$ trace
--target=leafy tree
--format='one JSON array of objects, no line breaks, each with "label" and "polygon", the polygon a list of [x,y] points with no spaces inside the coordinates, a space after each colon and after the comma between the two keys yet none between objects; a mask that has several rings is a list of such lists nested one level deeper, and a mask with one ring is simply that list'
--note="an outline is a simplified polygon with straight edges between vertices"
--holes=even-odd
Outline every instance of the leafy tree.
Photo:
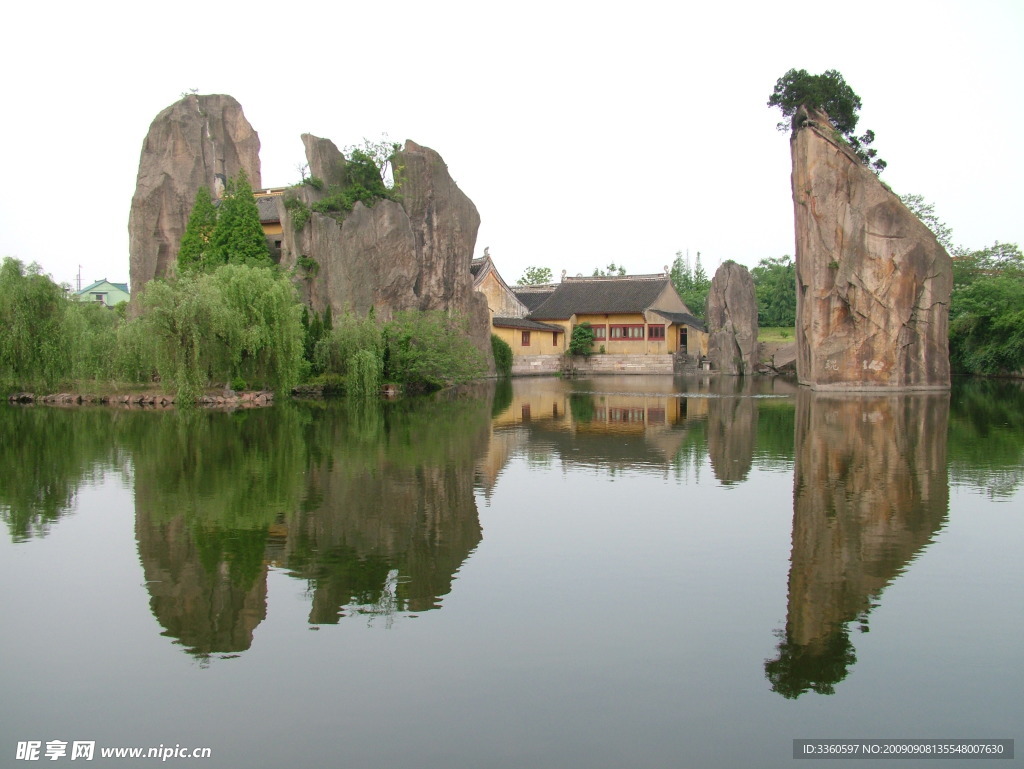
[{"label": "leafy tree", "polygon": [[552,270],[547,267],[528,266],[523,274],[517,281],[517,285],[541,285],[551,283],[553,280]]},{"label": "leafy tree", "polygon": [[26,267],[20,260],[5,257],[0,268],[0,386],[26,388],[39,386],[52,387],[67,376],[71,358],[71,344],[65,332],[65,319],[68,303],[63,290],[34,263]]},{"label": "leafy tree", "polygon": [[595,337],[594,332],[591,326],[588,322],[583,322],[573,328],[568,347],[568,354],[575,355],[589,356],[592,352]]},{"label": "leafy tree", "polygon": [[595,268],[592,274],[593,277],[626,276],[627,272],[625,266],[618,266],[613,262],[608,265],[606,269]]},{"label": "leafy tree", "polygon": [[705,311],[706,300],[710,289],[710,281],[702,265],[700,252],[698,252],[692,269],[681,252],[677,250],[670,272],[669,276],[680,297],[693,314],[703,315]]},{"label": "leafy tree", "polygon": [[955,250],[952,240],[952,229],[939,219],[935,212],[934,205],[926,201],[921,194],[906,194],[899,196],[904,205],[922,221],[936,237],[938,241],[948,253],[952,254]]},{"label": "leafy tree", "polygon": [[232,264],[222,266],[211,274],[187,273],[172,281],[151,281],[146,287],[142,300],[145,312],[141,320],[156,352],[156,365],[163,381],[175,385],[180,401],[187,402],[197,397],[205,386],[215,382],[227,385],[238,377],[253,385],[285,390],[296,384],[302,369],[303,334],[300,305],[288,277],[271,268]]},{"label": "leafy tree", "polygon": [[511,374],[513,359],[513,353],[511,348],[506,342],[496,335],[491,334],[492,351],[495,362],[496,370],[499,376],[508,378]]},{"label": "leafy tree", "polygon": [[118,355],[118,328],[123,322],[119,314],[95,302],[84,302],[70,301],[66,310],[63,333],[67,336],[70,346],[70,364],[68,374],[70,379],[99,381],[117,379],[115,365]]},{"label": "leafy tree", "polygon": [[209,242],[210,256],[203,261],[211,263],[207,271],[223,264],[246,264],[254,266],[270,266],[272,262],[260,219],[258,207],[248,178],[243,168],[236,177],[228,182],[224,198],[218,213],[216,226]]},{"label": "leafy tree", "polygon": [[758,303],[758,324],[763,327],[791,327],[795,325],[796,305],[796,281],[795,264],[789,255],[779,257],[765,257],[751,271]]},{"label": "leafy tree", "polygon": [[474,347],[470,340],[466,321],[458,316],[451,316],[441,311],[405,311],[397,314],[383,329],[386,347],[385,364],[385,381],[395,381],[403,384],[407,390],[435,390],[447,385],[465,382],[479,377],[486,373],[486,362],[482,353]]},{"label": "leafy tree", "polygon": [[317,374],[327,373],[339,378],[343,383],[349,375],[349,364],[358,351],[369,349],[380,359],[384,360],[384,341],[381,327],[372,317],[358,318],[349,314],[339,317],[338,323],[329,329],[324,327],[321,317],[314,313],[313,324],[319,324],[321,336],[316,343],[313,359],[313,371]]},{"label": "leafy tree", "polygon": [[394,167],[394,157],[399,148],[398,144],[385,141],[373,143],[366,140],[362,148],[353,146],[346,148],[347,161],[344,167],[344,184],[330,186],[326,196],[312,205],[312,210],[320,213],[333,215],[337,218],[351,210],[358,201],[371,208],[378,200],[397,200],[402,168]]},{"label": "leafy tree", "polygon": [[[791,118],[801,106],[823,110],[828,116],[837,136],[848,143],[862,162],[878,174],[887,166],[886,162],[877,156],[877,151],[870,147],[876,137],[871,129],[858,137],[855,132],[859,117],[858,113],[862,106],[861,99],[845,81],[842,75],[836,70],[829,70],[819,75],[812,75],[805,70],[792,69],[779,78],[767,103],[768,107],[780,107],[784,118]],[[787,130],[790,126],[789,120],[778,123],[779,130]]]},{"label": "leafy tree", "polygon": [[209,189],[203,185],[197,192],[194,204],[183,235],[178,255],[178,263],[180,271],[203,270],[210,266],[207,262],[212,256],[210,245],[217,225],[217,210],[213,203]]},{"label": "leafy tree", "polygon": [[959,254],[954,260],[954,285],[950,310],[950,358],[953,369],[965,373],[993,375],[1024,371],[1024,256],[1015,244],[996,243],[991,247],[977,251]]},{"label": "leafy tree", "polygon": [[401,147],[399,143],[390,141],[385,133],[380,140],[375,142],[364,138],[362,146],[352,145],[345,148],[344,153],[350,162],[358,162],[363,164],[365,171],[367,159],[375,169],[384,187],[390,190],[398,186],[395,177],[395,155],[400,151]]}]

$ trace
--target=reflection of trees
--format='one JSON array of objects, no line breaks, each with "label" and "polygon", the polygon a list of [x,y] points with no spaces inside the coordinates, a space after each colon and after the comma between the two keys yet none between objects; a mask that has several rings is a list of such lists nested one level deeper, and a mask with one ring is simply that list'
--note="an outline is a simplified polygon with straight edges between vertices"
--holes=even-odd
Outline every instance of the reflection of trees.
[{"label": "reflection of trees", "polygon": [[876,597],[932,539],[944,522],[948,507],[948,484],[946,474],[946,429],[948,414],[948,394],[858,396],[822,395],[803,390],[798,396],[795,433],[794,516],[787,621],[776,659],[765,662],[765,671],[774,691],[792,699],[809,690],[829,695],[856,659],[846,624],[858,618],[864,623]]},{"label": "reflection of trees", "polygon": [[992,497],[1010,496],[1024,483],[1024,383],[1004,380],[971,379],[954,381],[949,428],[949,446],[951,481],[984,490]]},{"label": "reflection of trees", "polygon": [[266,615],[265,555],[270,528],[298,504],[303,490],[302,475],[306,456],[300,427],[308,416],[286,403],[272,409],[247,410],[231,413],[199,411],[152,413],[121,434],[126,444],[131,447],[135,471],[136,534],[154,615],[172,637],[198,656],[246,650],[251,644],[253,631]]},{"label": "reflection of trees", "polygon": [[[473,492],[474,467],[486,444],[491,407],[489,400],[464,400],[375,404],[336,403],[324,407],[327,413],[311,426],[311,444],[331,448],[318,450],[319,459],[311,459],[307,473],[306,502],[288,523],[288,539],[282,561],[294,576],[309,580],[313,598],[310,622],[331,624],[347,613],[371,614],[427,610],[439,606],[439,598],[450,592],[452,577],[482,537]],[[380,426],[375,436],[362,428],[375,422]]]},{"label": "reflection of trees", "polygon": [[209,412],[171,413],[125,436],[136,458],[136,532],[154,613],[167,632],[198,656],[247,650],[255,628],[266,615],[266,573],[270,562],[309,582],[313,605],[311,622],[336,622],[346,606],[351,613],[392,614],[398,610],[421,611],[437,606],[439,597],[450,591],[452,576],[481,537],[472,489],[473,464],[489,420],[491,401],[474,397],[449,403],[437,398],[393,403],[282,403],[270,409],[231,414]]},{"label": "reflection of trees", "polygon": [[120,468],[124,461],[111,430],[112,416],[130,418],[128,414],[111,415],[107,409],[80,408],[60,409],[45,407],[14,407],[2,405],[0,409],[0,517],[7,523],[12,539],[17,542],[45,534],[50,526],[73,505],[78,486],[85,481],[93,481],[102,476],[104,469]]}]

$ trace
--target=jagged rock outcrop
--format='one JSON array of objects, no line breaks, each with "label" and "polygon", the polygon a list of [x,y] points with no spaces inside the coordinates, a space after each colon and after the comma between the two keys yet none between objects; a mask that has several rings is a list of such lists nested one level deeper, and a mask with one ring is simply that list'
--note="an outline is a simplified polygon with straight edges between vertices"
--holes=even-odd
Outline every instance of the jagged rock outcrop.
[{"label": "jagged rock outcrop", "polygon": [[948,311],[952,282],[951,260],[932,233],[856,156],[834,132],[825,113],[801,108],[793,118],[792,151],[792,179],[796,232],[798,378],[801,383],[820,390],[944,389],[950,386],[948,346]]},{"label": "jagged rock outcrop", "polygon": [[[329,305],[336,316],[346,312],[364,316],[372,307],[377,318],[385,320],[403,309],[440,310],[459,313],[467,318],[474,343],[490,361],[489,316],[485,298],[473,289],[470,266],[480,219],[474,204],[454,183],[439,153],[408,140],[393,162],[400,201],[379,200],[370,207],[357,202],[351,211],[337,217],[312,211],[299,229],[282,199],[280,206],[283,231],[281,266],[298,269],[305,276],[301,286],[311,307],[320,312]],[[323,198],[331,181],[343,178],[344,159],[331,141],[304,134],[303,139],[311,174],[326,181],[322,191],[306,185],[289,192],[308,206]],[[310,270],[300,266],[310,259],[316,266]]]},{"label": "jagged rock outcrop", "polygon": [[758,336],[758,311],[753,280],[747,268],[730,260],[719,266],[711,283],[706,304],[706,322],[708,326],[708,355],[713,369],[728,375],[748,375],[753,373],[757,364]]},{"label": "jagged rock outcrop", "polygon": [[216,199],[225,181],[244,169],[253,187],[261,187],[258,136],[245,117],[240,104],[232,96],[190,94],[161,112],[152,123],[142,148],[136,190],[133,197],[129,222],[130,278],[133,291],[137,291],[153,278],[166,276],[175,263],[181,239],[199,187],[206,185]]}]

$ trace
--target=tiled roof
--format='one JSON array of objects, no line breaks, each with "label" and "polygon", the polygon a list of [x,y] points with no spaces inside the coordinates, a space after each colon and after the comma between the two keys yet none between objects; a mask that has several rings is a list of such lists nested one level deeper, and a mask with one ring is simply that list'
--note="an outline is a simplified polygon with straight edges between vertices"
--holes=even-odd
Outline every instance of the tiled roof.
[{"label": "tiled roof", "polygon": [[277,201],[279,196],[274,195],[272,196],[264,196],[256,198],[261,223],[274,222],[279,222],[280,218],[277,206]]},{"label": "tiled roof", "polygon": [[690,314],[684,313],[673,312],[657,309],[651,310],[676,325],[687,325],[701,330],[705,330],[705,325],[703,321]]},{"label": "tiled roof", "polygon": [[[641,313],[652,305],[670,283],[669,278],[661,276],[638,276],[595,278],[568,278],[558,285],[554,292],[541,304],[531,311],[531,317],[547,319],[566,319],[575,314],[614,313]],[[521,294],[520,299],[527,303]]]},{"label": "tiled roof", "polygon": [[531,312],[545,302],[556,290],[557,286],[552,284],[540,286],[519,286],[511,287],[512,291],[521,302],[526,306],[527,310]]},{"label": "tiled roof", "polygon": [[547,331],[558,332],[564,332],[563,327],[522,318],[494,317],[491,323],[496,327],[513,328],[527,330]]}]

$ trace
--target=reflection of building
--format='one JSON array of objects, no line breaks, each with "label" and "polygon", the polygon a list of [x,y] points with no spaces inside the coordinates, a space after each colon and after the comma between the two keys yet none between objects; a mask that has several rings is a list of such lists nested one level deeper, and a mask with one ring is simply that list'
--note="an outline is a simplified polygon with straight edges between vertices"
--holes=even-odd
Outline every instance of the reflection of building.
[{"label": "reflection of building", "polygon": [[794,698],[809,690],[830,694],[856,659],[846,624],[859,619],[865,627],[868,614],[884,587],[900,574],[943,526],[948,509],[946,449],[949,395],[830,396],[801,390],[798,396],[795,436],[794,512],[787,623],[777,659],[766,662],[766,673],[776,692]]},{"label": "reflection of building", "polygon": [[[695,442],[703,450],[709,399],[705,397],[688,398],[676,392],[671,377],[601,377],[604,392],[580,389],[593,383],[541,378],[521,378],[511,382],[511,393],[493,419],[489,449],[478,463],[478,481],[487,497],[510,458],[526,451],[532,460],[555,459],[563,464],[610,468],[642,466],[665,468],[673,466],[685,446]],[[626,381],[635,394],[627,392]]]},{"label": "reflection of building", "polygon": [[491,314],[492,332],[510,345],[514,356],[513,373],[549,373],[559,368],[573,330],[578,325],[589,324],[595,335],[593,351],[617,358],[593,358],[586,364],[597,368],[607,363],[609,369],[624,372],[650,373],[656,365],[667,374],[673,371],[673,354],[699,356],[707,353],[707,335],[702,321],[695,317],[679,296],[666,274],[605,277],[563,277],[560,284],[510,288],[501,277],[489,255],[473,261],[474,288],[486,296]]}]

